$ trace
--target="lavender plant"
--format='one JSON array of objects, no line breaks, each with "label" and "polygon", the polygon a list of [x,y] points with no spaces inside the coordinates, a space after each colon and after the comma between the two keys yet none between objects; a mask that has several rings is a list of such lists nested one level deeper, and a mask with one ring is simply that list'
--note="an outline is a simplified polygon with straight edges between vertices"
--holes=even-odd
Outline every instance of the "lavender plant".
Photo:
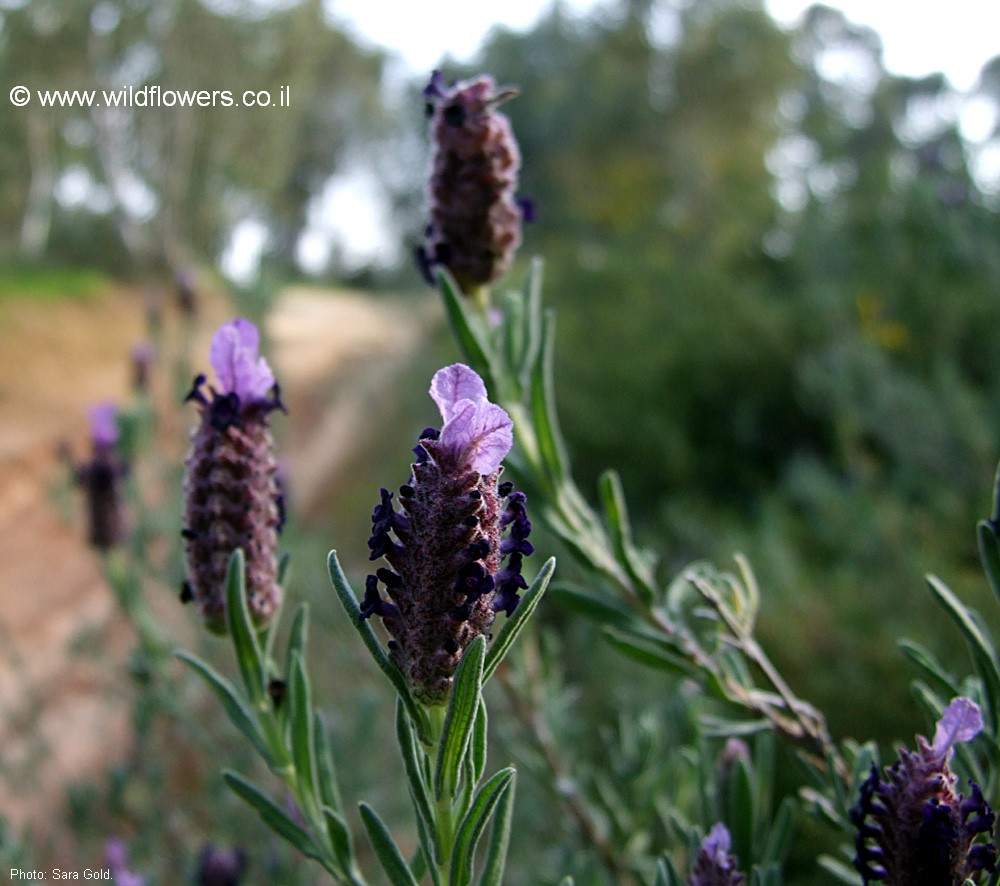
[{"label": "lavender plant", "polygon": [[[416,815],[421,849],[408,862],[384,822],[369,804],[359,804],[361,820],[385,873],[393,883],[416,883],[425,871],[437,886],[472,883],[477,846],[491,820],[494,824],[477,883],[502,883],[513,800],[514,770],[506,767],[483,781],[486,762],[486,711],[481,692],[539,601],[555,566],[550,559],[530,588],[521,573],[522,558],[532,553],[524,496],[499,479],[512,439],[511,418],[488,399],[481,379],[467,367],[457,364],[435,374],[430,390],[444,424],[421,435],[409,482],[400,488],[401,514],[384,488],[372,519],[371,557],[389,563],[368,577],[360,604],[332,551],[328,562],[332,582],[349,618],[398,693],[396,731]],[[296,812],[293,816],[254,783],[233,771],[224,774],[230,787],[259,812],[265,823],[341,883],[364,884],[345,817],[323,720],[314,706],[305,660],[308,611],[303,603],[296,612],[283,665],[276,663],[272,649],[280,590],[276,562],[277,497],[273,455],[265,425],[267,413],[281,405],[272,373],[257,351],[259,337],[248,321],[234,321],[217,332],[210,356],[220,387],[210,388],[211,400],[200,392],[207,379],[197,378],[191,397],[202,410],[185,476],[189,586],[210,629],[229,633],[243,681],[241,690],[195,655],[178,653],[209,683],[229,715],[294,797]],[[393,637],[385,647],[367,622],[377,614]],[[496,612],[508,616],[501,629],[491,632]]]},{"label": "lavender plant", "polygon": [[[359,804],[360,819],[385,875],[393,884],[459,884],[476,883],[501,884],[511,826],[515,773],[509,766],[484,779],[488,746],[483,690],[544,594],[555,564],[549,559],[530,586],[522,575],[523,559],[533,553],[526,495],[500,476],[507,464],[548,530],[573,555],[580,580],[556,587],[557,601],[598,623],[609,645],[650,669],[677,675],[700,691],[681,704],[696,719],[694,741],[665,747],[656,761],[634,728],[621,728],[621,757],[662,775],[654,822],[628,813],[627,778],[616,784],[612,765],[589,789],[574,782],[569,755],[547,723],[546,689],[514,666],[503,686],[569,813],[616,883],[779,886],[797,802],[774,797],[773,737],[795,749],[803,775],[797,803],[842,841],[842,852],[819,859],[826,871],[844,882],[928,884],[997,883],[994,816],[986,799],[998,790],[1000,664],[987,626],[936,577],[930,588],[969,643],[977,673],[956,680],[921,646],[904,640],[903,649],[922,671],[915,695],[940,729],[883,770],[874,744],[832,738],[822,711],[799,697],[754,636],[761,595],[748,562],[738,555],[733,573],[697,563],[669,582],[660,578],[656,554],[635,544],[620,483],[613,471],[601,477],[598,509],[591,506],[574,481],[556,415],[552,365],[554,318],[541,305],[541,262],[533,262],[524,289],[491,302],[490,288],[511,262],[525,212],[514,197],[519,156],[509,125],[495,108],[512,93],[484,77],[448,88],[437,72],[426,90],[435,145],[429,196],[431,219],[417,260],[437,286],[465,361],[438,371],[429,388],[443,423],[419,436],[409,478],[395,493],[383,488],[372,516],[371,561],[385,561],[368,576],[359,600],[332,551],[327,565],[335,591],[354,628],[397,694],[396,733],[416,822],[418,848],[409,856],[371,805]],[[239,686],[190,653],[179,654],[208,682],[232,720],[295,799],[292,813],[251,780],[230,770],[225,780],[271,828],[341,883],[365,884],[305,662],[308,610],[299,605],[281,661],[274,650],[281,586],[277,555],[278,501],[267,418],[281,404],[272,373],[257,353],[258,335],[246,321],[234,321],[218,333],[211,355],[219,389],[199,377],[191,394],[202,412],[186,474],[189,589],[210,628],[228,634],[240,672]],[[1000,491],[995,515],[979,529],[989,582],[1000,591]],[[971,776],[966,796],[955,791],[958,770]],[[385,644],[371,624],[377,617],[390,637]],[[485,851],[476,850],[492,821]]]}]

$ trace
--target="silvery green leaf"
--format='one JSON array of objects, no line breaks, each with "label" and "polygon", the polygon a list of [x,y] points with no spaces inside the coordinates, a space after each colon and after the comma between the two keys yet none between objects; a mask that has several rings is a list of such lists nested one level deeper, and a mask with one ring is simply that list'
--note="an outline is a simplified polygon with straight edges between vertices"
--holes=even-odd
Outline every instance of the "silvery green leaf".
[{"label": "silvery green leaf", "polygon": [[228,565],[226,583],[226,620],[230,637],[233,643],[239,667],[248,696],[253,704],[260,704],[266,697],[266,672],[261,648],[253,626],[246,598],[245,583],[245,558],[242,549],[236,549],[231,556]]},{"label": "silvery green leaf", "polygon": [[435,769],[434,790],[435,798],[453,797],[459,782],[459,775],[468,747],[480,701],[485,653],[485,637],[477,636],[466,650],[456,671],[446,711]]},{"label": "silvery green leaf", "polygon": [[256,810],[264,822],[277,834],[290,843],[304,855],[322,862],[326,861],[311,835],[293,820],[287,812],[268,797],[252,781],[237,773],[228,770],[223,772],[223,777],[227,785],[239,796]]},{"label": "silvery green leaf", "polygon": [[479,886],[502,886],[504,869],[506,861],[513,814],[514,786],[513,781],[509,790],[505,791],[497,803],[493,818],[492,828],[482,872],[478,882]]},{"label": "silvery green leaf", "polygon": [[269,764],[273,762],[272,755],[256,715],[238,694],[234,686],[205,662],[193,654],[182,650],[176,652],[177,657],[186,663],[203,678],[216,695],[230,719],[234,724],[252,744],[257,751]]},{"label": "silvery green leaf", "polygon": [[359,810],[371,844],[385,872],[393,886],[419,886],[403,856],[400,852],[388,829],[374,810],[367,803],[360,803]]},{"label": "silvery green leaf", "polygon": [[477,793],[467,813],[458,828],[452,852],[449,886],[467,886],[472,880],[474,855],[480,838],[493,812],[508,791],[512,789],[515,772],[512,768],[505,768],[490,778]]}]

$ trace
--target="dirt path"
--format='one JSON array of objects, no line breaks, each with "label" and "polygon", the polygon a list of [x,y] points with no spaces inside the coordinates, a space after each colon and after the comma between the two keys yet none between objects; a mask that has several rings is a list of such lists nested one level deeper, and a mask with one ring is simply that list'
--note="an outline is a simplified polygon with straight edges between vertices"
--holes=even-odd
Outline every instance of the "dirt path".
[{"label": "dirt path", "polygon": [[[127,400],[130,347],[144,336],[142,299],[137,292],[121,289],[89,302],[11,303],[0,306],[0,813],[16,826],[43,825],[68,784],[96,770],[124,747],[128,738],[125,711],[110,702],[121,671],[73,656],[71,646],[85,636],[113,654],[125,655],[132,642],[129,627],[117,615],[97,557],[85,544],[81,527],[69,522],[53,494],[62,472],[57,455],[59,441],[70,441],[78,457],[86,453],[86,407],[99,400]],[[347,462],[367,420],[363,387],[336,384],[337,376],[359,372],[385,382],[408,361],[438,316],[431,306],[372,300],[362,295],[293,289],[283,294],[271,316],[268,331],[275,367],[296,420],[285,443],[294,468],[296,504],[305,511],[317,506],[315,496]],[[229,313],[218,299],[208,305],[195,337],[194,354],[204,353],[213,327]],[[168,337],[179,322],[167,315]],[[173,396],[161,389],[159,399],[169,404]]]}]

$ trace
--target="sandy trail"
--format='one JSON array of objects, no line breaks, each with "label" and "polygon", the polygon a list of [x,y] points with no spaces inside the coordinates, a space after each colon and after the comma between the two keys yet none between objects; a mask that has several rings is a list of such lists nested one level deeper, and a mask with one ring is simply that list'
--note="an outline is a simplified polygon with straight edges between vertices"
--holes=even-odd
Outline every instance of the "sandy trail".
[{"label": "sandy trail", "polygon": [[[127,746],[128,730],[120,685],[124,678],[120,666],[133,641],[129,627],[117,613],[97,556],[85,544],[82,528],[60,513],[53,491],[65,473],[57,456],[59,441],[70,441],[78,458],[86,454],[87,404],[108,399],[124,403],[128,398],[130,347],[144,336],[143,301],[139,293],[122,288],[87,302],[12,302],[0,306],[0,813],[16,826],[44,827],[68,784],[97,770]],[[366,393],[363,385],[336,384],[341,375],[389,381],[419,348],[429,327],[441,319],[433,304],[370,299],[362,294],[290,289],[277,302],[267,325],[274,367],[296,418],[284,443],[293,467],[295,503],[305,513],[319,506],[315,496],[330,485],[364,439]],[[177,410],[163,380],[155,400],[165,417],[159,428],[185,445],[187,417]],[[229,313],[222,300],[210,300],[195,333],[193,354],[204,354],[213,329]],[[110,653],[92,661],[73,654],[70,647],[84,635]],[[179,321],[167,317],[168,340]]]}]

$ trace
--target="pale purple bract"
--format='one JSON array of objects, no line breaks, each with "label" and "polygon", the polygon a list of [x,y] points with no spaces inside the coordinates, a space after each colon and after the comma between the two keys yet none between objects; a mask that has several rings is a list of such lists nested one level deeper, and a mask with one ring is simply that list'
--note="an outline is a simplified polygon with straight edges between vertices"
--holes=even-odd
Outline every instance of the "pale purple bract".
[{"label": "pale purple bract", "polygon": [[438,371],[432,379],[430,395],[439,408],[444,422],[440,437],[443,445],[467,459],[474,470],[484,475],[496,472],[513,445],[513,424],[507,413],[499,406],[489,402],[485,385],[477,373],[464,364],[454,364]]},{"label": "pale purple bract", "polygon": [[245,318],[236,318],[220,327],[213,338],[210,348],[209,357],[223,394],[235,393],[242,405],[258,401],[266,401],[275,384],[275,378],[267,362],[259,353],[259,334],[255,325]]}]

